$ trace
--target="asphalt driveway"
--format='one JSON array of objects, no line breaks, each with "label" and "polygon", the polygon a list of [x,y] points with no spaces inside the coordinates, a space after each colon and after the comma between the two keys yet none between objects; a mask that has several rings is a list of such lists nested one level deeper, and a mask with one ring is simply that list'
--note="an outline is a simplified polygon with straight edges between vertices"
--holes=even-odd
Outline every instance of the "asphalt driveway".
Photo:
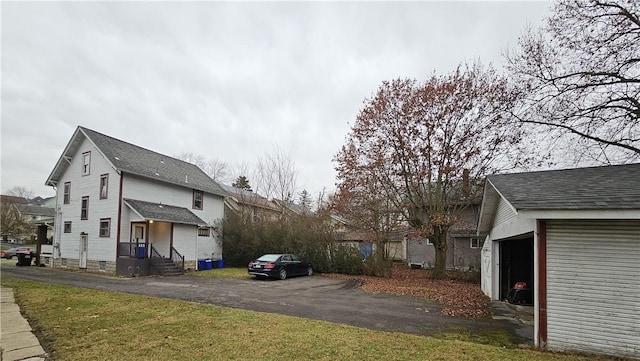
[{"label": "asphalt driveway", "polygon": [[513,337],[515,343],[532,343],[533,327],[518,320],[516,311],[500,304],[494,304],[497,317],[477,320],[440,315],[441,305],[410,297],[367,293],[357,288],[357,282],[323,277],[319,275],[278,280],[246,280],[184,276],[127,278],[105,276],[76,271],[69,271],[40,267],[19,267],[2,265],[1,276],[48,283],[190,301],[248,310],[281,314],[339,323],[379,330],[424,335],[435,335],[448,332],[459,332],[462,328],[473,334],[501,330],[509,332]]}]

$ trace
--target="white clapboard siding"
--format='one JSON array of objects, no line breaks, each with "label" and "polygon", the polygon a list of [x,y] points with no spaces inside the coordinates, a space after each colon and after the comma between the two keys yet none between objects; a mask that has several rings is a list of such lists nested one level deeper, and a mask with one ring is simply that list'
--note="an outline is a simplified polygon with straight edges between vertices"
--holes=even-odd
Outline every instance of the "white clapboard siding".
[{"label": "white clapboard siding", "polygon": [[547,349],[552,350],[573,350],[640,358],[640,221],[549,221],[547,227],[547,272],[548,330]]},{"label": "white clapboard siding", "polygon": [[494,223],[494,227],[506,222],[516,217],[516,213],[509,204],[504,198],[500,197],[500,199],[497,207],[495,219]]}]

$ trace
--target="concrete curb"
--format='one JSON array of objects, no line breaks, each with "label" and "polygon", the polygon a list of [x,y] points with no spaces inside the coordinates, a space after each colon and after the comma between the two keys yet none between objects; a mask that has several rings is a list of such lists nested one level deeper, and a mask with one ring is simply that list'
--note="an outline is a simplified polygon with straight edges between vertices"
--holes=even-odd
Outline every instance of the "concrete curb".
[{"label": "concrete curb", "polygon": [[0,317],[1,321],[0,332],[0,342],[1,356],[0,360],[5,361],[38,361],[45,360],[47,355],[36,336],[32,333],[32,329],[27,321],[22,315],[18,306],[15,301],[13,290],[9,288],[3,287],[0,290]]}]

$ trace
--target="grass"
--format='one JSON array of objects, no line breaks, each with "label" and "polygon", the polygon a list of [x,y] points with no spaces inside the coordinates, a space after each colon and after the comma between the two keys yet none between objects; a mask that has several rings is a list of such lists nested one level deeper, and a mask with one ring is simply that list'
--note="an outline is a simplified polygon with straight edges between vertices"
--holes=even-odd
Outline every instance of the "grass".
[{"label": "grass", "polygon": [[253,278],[247,272],[247,268],[233,268],[229,267],[227,268],[215,269],[200,271],[196,271],[187,273],[188,276],[201,277],[214,277],[225,278],[244,279],[248,279]]},{"label": "grass", "polygon": [[2,285],[13,289],[17,302],[43,344],[55,360],[174,360],[178,359],[199,360],[243,360],[250,359],[271,360],[294,359],[317,360],[572,360],[610,360],[602,357],[547,353],[530,350],[505,348],[453,340],[448,340],[397,333],[384,332],[315,320],[226,308],[189,302],[23,281],[2,277]]}]

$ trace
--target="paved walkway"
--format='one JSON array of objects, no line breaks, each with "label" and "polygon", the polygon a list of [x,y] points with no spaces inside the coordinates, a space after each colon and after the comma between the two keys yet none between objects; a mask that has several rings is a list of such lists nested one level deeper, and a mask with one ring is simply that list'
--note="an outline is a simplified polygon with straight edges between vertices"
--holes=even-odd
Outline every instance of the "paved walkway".
[{"label": "paved walkway", "polygon": [[32,361],[41,361],[45,360],[46,354],[39,341],[33,333],[29,324],[22,315],[18,306],[15,302],[13,291],[11,288],[2,287],[0,290],[0,336],[1,361],[15,361],[19,360]]}]

